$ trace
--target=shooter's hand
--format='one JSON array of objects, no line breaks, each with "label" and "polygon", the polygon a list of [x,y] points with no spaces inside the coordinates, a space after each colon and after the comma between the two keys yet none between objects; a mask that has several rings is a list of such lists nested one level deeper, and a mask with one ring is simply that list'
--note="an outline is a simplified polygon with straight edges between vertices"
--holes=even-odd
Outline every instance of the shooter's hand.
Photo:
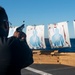
[{"label": "shooter's hand", "polygon": [[19,32],[15,31],[13,36],[15,36],[15,37],[20,39],[21,40],[26,40],[26,34],[23,32]]}]

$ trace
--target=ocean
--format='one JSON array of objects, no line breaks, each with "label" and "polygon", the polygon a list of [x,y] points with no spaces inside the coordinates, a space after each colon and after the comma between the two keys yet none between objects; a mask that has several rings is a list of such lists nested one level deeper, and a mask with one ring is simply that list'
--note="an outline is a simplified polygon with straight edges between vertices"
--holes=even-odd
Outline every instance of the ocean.
[{"label": "ocean", "polygon": [[58,52],[75,52],[75,39],[74,38],[70,38],[71,47],[59,48],[51,49],[50,42],[49,44],[49,40],[50,39],[46,38],[45,39],[46,48],[44,49],[39,49],[37,50],[46,51],[51,51],[58,50]]}]

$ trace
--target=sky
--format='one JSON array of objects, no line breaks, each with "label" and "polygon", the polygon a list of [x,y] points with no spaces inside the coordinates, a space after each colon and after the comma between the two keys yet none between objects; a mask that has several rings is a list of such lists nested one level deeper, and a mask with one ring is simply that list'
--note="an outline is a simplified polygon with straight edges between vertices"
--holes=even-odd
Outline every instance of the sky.
[{"label": "sky", "polygon": [[12,26],[20,26],[23,22],[24,20],[25,22],[26,27],[28,25],[32,25],[36,24],[34,25],[39,25],[44,24],[45,28],[45,37],[48,37],[48,25],[51,24],[61,22],[68,21],[68,25],[69,33],[70,38],[75,38],[74,28],[73,24],[73,20],[75,20],[75,0],[0,0],[0,6],[4,7],[8,15],[9,20],[12,24]]}]

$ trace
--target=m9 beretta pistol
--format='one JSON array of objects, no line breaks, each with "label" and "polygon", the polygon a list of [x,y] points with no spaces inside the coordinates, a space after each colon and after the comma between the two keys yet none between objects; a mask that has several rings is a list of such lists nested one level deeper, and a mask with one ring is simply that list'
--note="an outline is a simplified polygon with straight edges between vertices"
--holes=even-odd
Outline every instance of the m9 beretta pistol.
[{"label": "m9 beretta pistol", "polygon": [[18,32],[22,32],[25,24],[23,24],[17,28],[16,31]]}]

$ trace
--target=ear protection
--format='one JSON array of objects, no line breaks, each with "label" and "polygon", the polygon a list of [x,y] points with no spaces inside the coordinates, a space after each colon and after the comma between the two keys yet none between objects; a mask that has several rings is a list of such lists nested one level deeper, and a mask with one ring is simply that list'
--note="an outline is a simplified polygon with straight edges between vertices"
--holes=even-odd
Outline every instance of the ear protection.
[{"label": "ear protection", "polygon": [[8,29],[8,25],[9,25],[8,21],[3,21],[4,25],[4,28],[7,29]]}]

